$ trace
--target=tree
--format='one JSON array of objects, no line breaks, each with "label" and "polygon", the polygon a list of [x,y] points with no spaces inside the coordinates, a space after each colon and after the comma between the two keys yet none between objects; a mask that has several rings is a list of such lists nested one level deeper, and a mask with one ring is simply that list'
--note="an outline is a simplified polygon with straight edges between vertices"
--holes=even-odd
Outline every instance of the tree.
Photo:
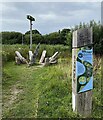
[{"label": "tree", "polygon": [[66,41],[66,45],[70,46],[69,47],[69,50],[72,51],[72,32],[69,32],[66,36],[67,40]]},{"label": "tree", "polygon": [[33,44],[36,44],[41,43],[43,38],[42,35],[38,34],[33,34],[32,39]]},{"label": "tree", "polygon": [[[33,34],[32,37],[32,43],[35,44],[41,43],[43,38],[40,34]],[[30,44],[30,36],[31,35],[27,34],[25,36],[25,42],[26,44]]]},{"label": "tree", "polygon": [[63,29],[60,33],[60,43],[66,45],[67,37],[66,37],[69,32],[70,34],[70,29]]},{"label": "tree", "polygon": [[[41,35],[39,31],[35,29],[36,30],[32,30],[32,34],[40,34]],[[24,34],[27,35],[25,34],[30,34],[30,31],[28,31]]]},{"label": "tree", "polygon": [[22,41],[22,33],[18,32],[1,32],[2,36],[2,44],[12,44],[21,43]]},{"label": "tree", "polygon": [[54,32],[52,33],[48,34],[50,35],[46,35],[42,36],[45,38],[43,39],[44,43],[49,44],[60,44],[60,36],[58,32]]}]

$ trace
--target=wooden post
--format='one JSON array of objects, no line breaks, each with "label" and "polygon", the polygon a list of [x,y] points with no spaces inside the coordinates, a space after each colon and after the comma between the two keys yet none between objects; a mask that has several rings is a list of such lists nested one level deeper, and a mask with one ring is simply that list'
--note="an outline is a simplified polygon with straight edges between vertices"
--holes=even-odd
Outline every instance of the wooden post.
[{"label": "wooden post", "polygon": [[15,51],[16,57],[15,58],[16,64],[27,63],[28,64],[27,60],[17,51]]},{"label": "wooden post", "polygon": [[53,56],[49,58],[49,62],[52,63],[56,63],[58,61],[56,60],[59,54],[58,50],[57,52],[55,52]]},{"label": "wooden post", "polygon": [[49,62],[49,58],[45,58],[44,66],[48,66],[50,63]]},{"label": "wooden post", "polygon": [[15,63],[19,65],[21,64],[21,62],[20,58],[16,56],[15,59]]},{"label": "wooden post", "polygon": [[53,56],[49,58],[50,57],[45,58],[45,59],[44,63],[41,63],[45,66],[47,66],[51,64],[56,64],[58,62],[57,58],[60,53],[59,52],[55,52]]},{"label": "wooden post", "polygon": [[46,50],[43,50],[39,63],[42,64],[44,61],[46,54]]},{"label": "wooden post", "polygon": [[30,49],[32,49],[32,20],[30,20]]},{"label": "wooden post", "polygon": [[40,43],[36,46],[36,49],[35,49],[33,54],[32,51],[29,51],[29,58],[30,60],[29,65],[33,65],[34,64],[39,51]]},{"label": "wooden post", "polygon": [[30,65],[34,63],[33,59],[33,55],[32,51],[29,51],[29,58],[30,62],[29,60],[29,65]]},{"label": "wooden post", "polygon": [[27,15],[27,19],[30,20],[30,49],[32,49],[32,21],[35,21],[35,18],[31,17],[33,16]]},{"label": "wooden post", "polygon": [[92,46],[92,28],[83,28],[73,32],[72,52],[72,105],[73,111],[74,111],[81,115],[85,117],[89,117],[91,115],[92,105],[92,98],[93,80],[93,60],[92,55],[93,57]]}]

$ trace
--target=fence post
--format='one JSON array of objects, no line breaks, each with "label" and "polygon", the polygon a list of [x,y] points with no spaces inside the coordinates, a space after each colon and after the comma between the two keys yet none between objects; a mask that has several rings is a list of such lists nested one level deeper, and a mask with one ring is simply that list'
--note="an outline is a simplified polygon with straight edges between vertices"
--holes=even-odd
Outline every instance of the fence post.
[{"label": "fence post", "polygon": [[73,32],[72,50],[72,105],[73,111],[74,111],[81,115],[85,117],[89,117],[91,115],[92,105],[92,98],[93,80],[93,56],[92,39],[92,28],[82,28]]}]

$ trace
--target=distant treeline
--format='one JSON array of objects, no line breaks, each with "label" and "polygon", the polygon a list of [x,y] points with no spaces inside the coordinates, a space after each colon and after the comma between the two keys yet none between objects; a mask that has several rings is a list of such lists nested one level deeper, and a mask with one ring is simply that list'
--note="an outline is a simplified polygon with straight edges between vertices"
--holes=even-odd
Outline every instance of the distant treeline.
[{"label": "distant treeline", "polygon": [[[48,44],[52,45],[59,44],[68,45],[69,47],[69,49],[71,49],[72,43],[72,33],[75,29],[76,30],[80,28],[91,27],[93,28],[93,39],[94,53],[97,54],[102,54],[103,52],[103,28],[101,26],[100,22],[96,22],[93,20],[91,21],[89,21],[91,22],[86,24],[84,23],[80,23],[80,24],[75,26],[74,28],[70,29],[64,29],[57,31],[59,32],[54,32],[49,34],[43,35],[37,30],[32,30],[32,40],[33,44],[37,44],[39,43],[44,44]],[[29,44],[30,42],[30,31],[28,31],[24,34],[23,34],[19,32],[10,32],[6,31],[8,32],[1,32],[0,34],[2,34],[2,44]]]},{"label": "distant treeline", "polygon": [[[49,34],[44,35],[40,35],[42,34],[37,30],[32,30],[32,40],[33,44],[38,44],[39,42],[43,44],[66,44],[66,36],[70,31],[70,29],[64,29],[61,31],[59,30],[58,32],[54,32]],[[28,31],[24,34],[23,34],[19,32],[2,32],[2,44],[22,44],[22,42],[25,44],[29,44],[30,42],[30,31]]]}]

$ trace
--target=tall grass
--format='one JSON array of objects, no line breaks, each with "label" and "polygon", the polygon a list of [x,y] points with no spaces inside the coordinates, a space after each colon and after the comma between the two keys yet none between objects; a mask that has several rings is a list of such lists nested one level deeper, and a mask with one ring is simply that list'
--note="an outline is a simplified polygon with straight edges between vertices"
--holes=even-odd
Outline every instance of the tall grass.
[{"label": "tall grass", "polygon": [[[2,48],[2,55],[3,63],[7,62],[8,61],[14,61],[15,57],[15,51],[19,51],[26,59],[28,59],[28,55],[29,47],[28,45],[23,45],[17,44],[15,45],[3,45]],[[69,49],[68,46],[60,45],[47,45],[41,44],[40,46],[39,53],[37,59],[40,59],[40,57],[42,53],[43,50],[46,50],[47,51],[47,55],[46,56],[50,57],[51,56],[57,51],[61,52],[60,57],[65,58],[63,57],[67,57],[69,53]],[[32,49],[33,53],[36,47],[35,43],[34,45],[33,43]]]},{"label": "tall grass", "polygon": [[[71,63],[71,59],[67,59],[67,62],[63,61],[62,60],[63,63],[62,64],[60,59],[58,62],[60,63],[57,65],[56,65],[40,68],[35,67],[37,66],[32,66],[31,68],[25,67],[25,65],[18,66],[13,64],[13,62],[10,62],[4,66],[3,71],[4,71],[3,78],[3,117],[6,118],[51,118],[76,117],[76,114],[72,112],[71,101],[72,101],[71,92],[72,91],[71,86],[72,81],[71,80],[71,76],[68,75],[69,71],[71,74],[71,66],[67,65]],[[15,96],[15,93],[13,92],[14,88],[19,91],[21,90],[23,92],[20,92]],[[16,99],[12,99],[13,96]],[[21,74],[22,72],[22,76]]]},{"label": "tall grass", "polygon": [[[38,58],[39,59],[41,54],[44,49],[47,50],[47,56],[52,56],[54,52],[58,51],[62,53],[61,54],[57,65],[50,66],[41,68],[37,68],[37,66],[33,66],[29,68],[24,65],[18,66],[13,64],[15,63],[11,62],[7,62],[9,61],[13,61],[15,56],[15,51],[18,50],[26,59],[29,50],[29,46],[25,45],[4,45],[3,48],[3,61],[8,63],[3,67],[3,117],[6,118],[31,118],[35,117],[40,118],[63,118],[67,117],[74,118],[80,117],[79,115],[77,116],[72,110],[72,102],[71,104],[72,96],[72,62],[71,53],[69,57],[69,55],[68,46],[56,45],[55,46],[49,45],[40,45],[40,48]],[[101,91],[102,93],[101,86],[102,88],[101,70],[102,66],[101,62],[103,62],[99,56],[94,56],[94,64],[93,68],[94,72],[93,95],[93,102],[92,113],[91,118],[101,118],[102,114],[102,103],[101,98],[102,100]],[[16,98],[13,101],[12,96],[16,95],[12,92],[14,87],[18,90],[22,90],[22,92],[17,94]],[[34,44],[32,50],[34,50],[36,46]]]},{"label": "tall grass", "polygon": [[[33,66],[29,68],[24,65],[17,66],[12,62],[8,62],[3,68],[3,117],[6,118],[35,118],[33,117],[40,118],[77,118],[75,119],[83,117],[76,114],[72,111],[72,64],[71,57],[69,57],[64,59],[59,59],[58,64],[56,65],[41,68],[36,66]],[[101,97],[102,99],[101,92],[101,65],[97,68],[96,65],[98,61],[98,57],[94,57],[94,71],[97,69],[97,70],[94,75],[93,101],[92,112],[91,118],[101,118],[102,114],[102,106]],[[12,92],[14,87],[19,91],[23,90],[17,94],[16,98],[14,96],[16,95]],[[12,97],[14,97],[15,98],[13,101]]]}]

